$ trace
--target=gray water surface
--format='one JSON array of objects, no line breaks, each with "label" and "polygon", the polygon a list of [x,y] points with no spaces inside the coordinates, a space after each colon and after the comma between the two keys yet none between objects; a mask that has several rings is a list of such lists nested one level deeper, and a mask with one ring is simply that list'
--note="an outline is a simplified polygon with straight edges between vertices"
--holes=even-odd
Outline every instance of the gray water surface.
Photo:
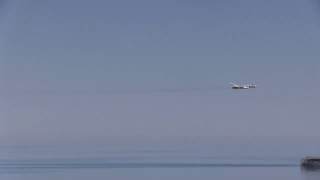
[{"label": "gray water surface", "polygon": [[142,180],[159,179],[177,180],[181,179],[185,180],[208,179],[231,180],[291,180],[320,180],[320,171],[306,171],[301,169],[299,165],[300,159],[299,155],[277,154],[250,154],[241,153],[237,154],[219,153],[213,151],[191,152],[179,150],[177,151],[150,151],[128,150],[112,150],[105,148],[100,149],[94,148],[90,150],[78,149],[27,148],[1,148],[0,175],[0,180],[57,180],[71,179],[82,180],[97,180],[101,179],[124,180]]}]

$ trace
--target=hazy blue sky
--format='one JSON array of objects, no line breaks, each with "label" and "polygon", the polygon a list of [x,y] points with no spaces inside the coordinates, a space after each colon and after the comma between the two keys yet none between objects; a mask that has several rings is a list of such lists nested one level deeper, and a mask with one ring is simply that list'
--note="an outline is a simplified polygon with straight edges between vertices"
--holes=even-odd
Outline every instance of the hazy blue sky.
[{"label": "hazy blue sky", "polygon": [[[258,140],[295,139],[319,138],[320,68],[320,13],[316,1],[288,0],[117,0],[67,0],[51,0],[5,1],[0,2],[0,118],[0,144],[86,143],[91,142],[103,143],[118,142],[215,141],[237,139]],[[232,81],[242,83],[258,83],[258,89],[245,91],[232,91],[227,84]]]}]

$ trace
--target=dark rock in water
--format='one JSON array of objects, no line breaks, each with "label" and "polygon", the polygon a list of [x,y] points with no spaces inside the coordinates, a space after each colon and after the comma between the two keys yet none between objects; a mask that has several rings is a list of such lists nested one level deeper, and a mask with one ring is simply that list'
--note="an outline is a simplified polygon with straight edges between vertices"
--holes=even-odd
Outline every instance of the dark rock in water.
[{"label": "dark rock in water", "polygon": [[304,158],[301,162],[301,166],[304,168],[309,169],[320,169],[320,157],[308,157]]}]

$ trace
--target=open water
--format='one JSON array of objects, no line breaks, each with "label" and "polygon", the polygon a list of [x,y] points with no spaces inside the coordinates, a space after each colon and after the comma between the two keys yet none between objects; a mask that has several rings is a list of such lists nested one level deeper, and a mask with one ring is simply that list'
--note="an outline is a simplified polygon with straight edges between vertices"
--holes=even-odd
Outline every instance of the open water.
[{"label": "open water", "polygon": [[299,165],[301,157],[288,154],[278,155],[280,154],[267,155],[251,154],[233,155],[214,152],[191,152],[179,150],[169,151],[115,150],[107,150],[107,148],[92,148],[88,151],[79,149],[58,150],[54,148],[35,148],[17,147],[11,148],[1,147],[0,178],[2,180],[80,180],[152,180],[210,180],[214,179],[221,180],[312,180],[320,180],[320,171],[309,171],[301,169]]}]

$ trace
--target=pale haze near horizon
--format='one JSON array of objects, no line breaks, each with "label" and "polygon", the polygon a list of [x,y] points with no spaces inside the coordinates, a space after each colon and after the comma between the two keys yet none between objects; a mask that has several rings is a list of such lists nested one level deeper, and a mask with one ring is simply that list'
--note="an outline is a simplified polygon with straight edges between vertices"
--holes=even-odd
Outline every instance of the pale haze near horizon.
[{"label": "pale haze near horizon", "polygon": [[[318,7],[315,1],[285,0],[259,0],[227,1],[221,0],[181,1],[114,0],[104,1],[41,1],[31,0],[29,1],[5,1],[1,2],[0,33],[0,67],[1,71],[0,106],[0,141],[1,145],[50,144],[78,143],[83,144],[92,143],[179,142],[210,142],[243,140],[248,141],[276,141],[280,140],[293,141],[317,140],[320,136],[319,128],[320,72],[319,50],[320,30]],[[232,81],[238,83],[257,83],[258,89],[243,91],[232,91],[228,83]]]}]

